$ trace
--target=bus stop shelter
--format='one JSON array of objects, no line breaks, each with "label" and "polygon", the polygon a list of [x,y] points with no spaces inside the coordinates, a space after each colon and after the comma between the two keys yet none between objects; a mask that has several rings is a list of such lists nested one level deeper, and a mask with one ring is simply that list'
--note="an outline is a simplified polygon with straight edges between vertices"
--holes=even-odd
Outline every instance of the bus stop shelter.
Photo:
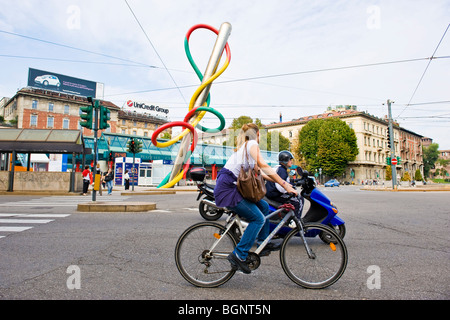
[{"label": "bus stop shelter", "polygon": [[[14,174],[15,160],[18,154],[28,154],[27,161],[27,169],[29,172],[30,164],[31,154],[72,154],[74,160],[77,153],[83,155],[92,153],[90,149],[85,148],[84,142],[81,131],[77,130],[36,129],[26,129],[6,128],[0,130],[0,153],[5,154],[3,168],[10,171],[9,180],[8,191],[13,191],[14,185]],[[73,184],[75,171],[72,169],[71,186],[71,192],[73,189]],[[10,154],[12,160],[10,160]]]}]

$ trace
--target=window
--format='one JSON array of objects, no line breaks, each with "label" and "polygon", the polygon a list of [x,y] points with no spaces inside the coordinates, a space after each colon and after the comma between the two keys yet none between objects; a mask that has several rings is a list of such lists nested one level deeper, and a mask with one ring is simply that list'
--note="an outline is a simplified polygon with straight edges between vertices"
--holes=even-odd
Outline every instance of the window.
[{"label": "window", "polygon": [[48,111],[51,112],[55,111],[54,110],[54,103],[50,102],[49,103]]},{"label": "window", "polygon": [[63,119],[63,129],[69,129],[69,119]]},{"label": "window", "polygon": [[30,120],[30,126],[37,126],[37,115],[31,115]]},{"label": "window", "polygon": [[70,110],[69,105],[65,105],[64,108],[64,114],[69,114],[69,108]]},{"label": "window", "polygon": [[32,100],[32,109],[36,110],[38,105],[38,101],[36,100]]},{"label": "window", "polygon": [[53,128],[54,126],[54,118],[52,117],[47,117],[47,127],[49,128]]},{"label": "window", "polygon": [[122,125],[126,125],[126,120],[122,120]]}]

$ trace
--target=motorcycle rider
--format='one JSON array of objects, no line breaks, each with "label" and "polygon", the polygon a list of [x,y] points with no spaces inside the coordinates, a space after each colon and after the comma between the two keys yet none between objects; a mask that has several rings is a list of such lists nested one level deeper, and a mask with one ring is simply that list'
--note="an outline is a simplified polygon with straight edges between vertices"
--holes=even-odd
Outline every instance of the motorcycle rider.
[{"label": "motorcycle rider", "polygon": [[[296,215],[300,220],[302,212],[304,203],[304,198],[298,192],[298,197],[294,197],[289,199],[286,191],[283,187],[277,183],[269,181],[266,181],[266,191],[267,189],[266,197],[274,201],[281,203],[291,203],[295,208],[295,212]],[[275,169],[276,173],[284,180],[283,184],[288,183],[294,186],[293,182],[291,182],[289,176],[288,169],[292,167],[294,158],[291,152],[284,150],[279,153],[278,157],[279,165]]]}]

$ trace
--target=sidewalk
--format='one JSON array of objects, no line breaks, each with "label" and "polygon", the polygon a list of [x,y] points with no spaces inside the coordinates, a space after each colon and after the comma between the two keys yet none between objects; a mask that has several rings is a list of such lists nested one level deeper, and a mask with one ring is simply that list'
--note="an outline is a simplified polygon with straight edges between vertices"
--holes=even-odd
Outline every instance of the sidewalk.
[{"label": "sidewalk", "polygon": [[[138,195],[161,194],[174,194],[177,192],[197,192],[197,186],[176,186],[172,188],[165,188],[165,189],[153,187],[143,186],[135,186],[133,192],[131,189],[127,190],[124,189],[124,186],[113,186],[113,193],[120,192],[121,195]],[[81,192],[55,191],[24,191],[16,190],[12,192],[4,191],[0,191],[0,195],[33,195],[56,196],[79,196],[83,193]],[[92,186],[89,187],[88,195],[92,195]],[[102,192],[106,194],[107,190],[102,188]]]},{"label": "sidewalk", "polygon": [[432,183],[434,184],[430,184],[417,186],[411,187],[413,186],[399,186],[395,189],[392,188],[392,185],[383,185],[385,186],[379,185],[367,185],[361,188],[361,190],[376,191],[380,191],[403,192],[421,192],[444,191],[450,191],[450,184],[442,184]]}]

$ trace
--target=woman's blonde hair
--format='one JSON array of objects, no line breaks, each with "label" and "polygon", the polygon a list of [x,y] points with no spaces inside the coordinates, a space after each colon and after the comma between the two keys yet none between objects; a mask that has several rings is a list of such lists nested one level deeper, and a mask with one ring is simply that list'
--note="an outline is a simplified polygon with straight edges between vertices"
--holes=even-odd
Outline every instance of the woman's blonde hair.
[{"label": "woman's blonde hair", "polygon": [[259,129],[257,125],[253,123],[248,123],[243,125],[237,137],[236,150],[238,150],[246,141],[253,140],[257,140],[257,135],[259,131]]}]

